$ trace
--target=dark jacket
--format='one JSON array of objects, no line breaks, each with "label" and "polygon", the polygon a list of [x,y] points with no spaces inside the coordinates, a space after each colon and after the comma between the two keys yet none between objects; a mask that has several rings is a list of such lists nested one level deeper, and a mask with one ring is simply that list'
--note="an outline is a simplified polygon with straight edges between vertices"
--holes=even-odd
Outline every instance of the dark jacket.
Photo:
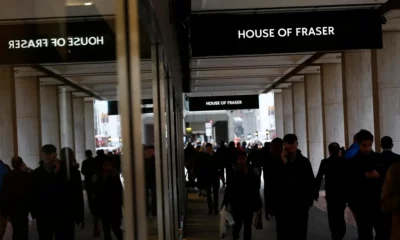
[{"label": "dark jacket", "polygon": [[257,149],[252,149],[248,156],[247,161],[249,166],[251,166],[253,168],[261,169],[263,165],[263,152],[261,150]]},{"label": "dark jacket", "polygon": [[259,190],[256,185],[258,180],[250,167],[247,174],[239,170],[233,171],[232,175],[227,184],[227,188],[226,188],[223,201],[223,205],[226,206],[230,205],[233,211],[243,210],[246,211],[251,211],[255,212],[261,209],[262,203]]},{"label": "dark jacket", "polygon": [[325,176],[325,183],[326,197],[329,203],[330,200],[335,201],[335,200],[344,202],[346,194],[345,188],[346,180],[345,176],[346,172],[346,167],[344,158],[337,156],[331,156],[328,158],[322,160],[319,169],[316,179],[315,197],[317,197],[319,193],[320,187],[323,179]]},{"label": "dark jacket", "polygon": [[31,174],[18,169],[19,170],[14,170],[5,176],[3,183],[2,198],[1,196],[2,203],[1,205],[2,209],[1,211],[3,216],[7,217],[10,216],[27,216],[31,210],[32,204],[32,178]]},{"label": "dark jacket", "polygon": [[[347,181],[347,192],[348,204],[353,212],[366,211],[376,208],[380,208],[381,193],[384,180],[382,176],[386,175],[387,166],[382,160],[382,155],[378,153],[372,152],[368,155],[358,152],[355,156],[348,161]],[[366,177],[366,173],[375,169],[380,175],[380,179],[370,179]]]},{"label": "dark jacket", "polygon": [[212,154],[214,155],[204,154],[203,166],[204,182],[205,186],[208,187],[214,186],[219,183],[221,168],[222,170],[222,165],[216,153]]},{"label": "dark jacket", "polygon": [[395,153],[390,150],[384,150],[381,154],[382,159],[381,160],[383,165],[382,172],[382,179],[385,179],[386,177],[387,172],[391,165],[394,163],[400,162],[400,155],[399,155]]},{"label": "dark jacket", "polygon": [[93,175],[95,175],[97,167],[95,163],[95,158],[92,157],[87,159],[82,162],[82,166],[81,171],[85,178],[85,180],[84,178],[85,184],[92,184]]},{"label": "dark jacket", "polygon": [[102,175],[95,183],[94,194],[94,215],[102,219],[106,218],[107,219],[114,218],[118,219],[122,218],[123,194],[123,190],[121,181],[119,175],[114,175],[106,176]]},{"label": "dark jacket", "polygon": [[221,163],[223,168],[230,168],[231,166],[231,162],[229,158],[229,151],[227,147],[226,146],[222,146],[218,148],[216,153],[217,153],[218,158]]},{"label": "dark jacket", "polygon": [[313,205],[315,179],[310,161],[302,155],[299,149],[294,160],[285,164],[280,157],[271,157],[270,169],[268,173],[265,189],[269,194],[268,198],[266,200],[266,208],[270,211],[276,211],[282,208],[302,208],[300,207],[308,208]]}]

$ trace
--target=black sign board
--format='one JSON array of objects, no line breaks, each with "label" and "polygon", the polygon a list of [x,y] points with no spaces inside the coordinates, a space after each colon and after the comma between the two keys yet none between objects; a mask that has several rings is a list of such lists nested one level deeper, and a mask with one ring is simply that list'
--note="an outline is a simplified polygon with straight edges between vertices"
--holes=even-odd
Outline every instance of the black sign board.
[{"label": "black sign board", "polygon": [[[141,107],[142,109],[142,113],[153,113],[153,100],[151,99],[142,99],[142,103]],[[108,115],[119,115],[118,105],[118,101],[108,101]]]},{"label": "black sign board", "polygon": [[212,56],[264,54],[343,50],[360,49],[377,49],[382,48],[382,18],[377,10],[347,10],[341,11],[294,12],[288,13],[230,14],[205,14],[191,15],[191,32],[192,56],[197,57]]},{"label": "black sign board", "polygon": [[189,111],[200,111],[221,110],[227,110],[250,109],[259,109],[259,95],[241,95],[239,96],[227,96],[205,97],[195,97],[189,98]]}]

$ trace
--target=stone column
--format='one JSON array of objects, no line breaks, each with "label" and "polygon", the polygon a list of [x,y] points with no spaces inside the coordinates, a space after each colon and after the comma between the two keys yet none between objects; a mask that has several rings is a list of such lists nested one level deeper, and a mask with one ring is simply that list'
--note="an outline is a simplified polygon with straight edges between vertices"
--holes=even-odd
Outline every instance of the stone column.
[{"label": "stone column", "polygon": [[73,119],[74,139],[74,146],[77,163],[78,161],[80,165],[85,158],[86,143],[85,130],[85,115],[84,102],[84,98],[80,97],[73,97],[72,100]]},{"label": "stone column", "polygon": [[292,89],[290,88],[288,89],[284,89],[282,90],[283,110],[283,117],[284,125],[283,123],[284,129],[284,135],[292,133],[294,133],[294,127],[293,108],[293,100]]},{"label": "stone column", "polygon": [[276,137],[278,137],[283,138],[284,134],[284,130],[283,111],[283,106],[282,93],[274,93],[274,99],[275,115],[275,119]]},{"label": "stone column", "polygon": [[70,91],[69,93],[65,87],[61,87],[59,90],[60,123],[61,135],[61,148],[68,147],[72,148],[73,150],[75,146],[74,141],[74,136],[72,102],[72,95]]},{"label": "stone column", "polygon": [[304,82],[295,82],[297,83],[293,83],[292,87],[293,95],[293,105],[294,121],[295,127],[294,125],[295,133],[298,138],[299,148],[302,152],[304,156],[308,156],[307,133],[306,111],[305,90],[305,86]]},{"label": "stone column", "polygon": [[89,100],[84,102],[84,106],[85,134],[85,149],[87,150],[91,150],[94,155],[96,150],[95,139],[95,128],[94,126],[95,122],[94,115],[94,104],[93,100]]},{"label": "stone column", "polygon": [[[341,146],[345,146],[345,134],[344,115],[343,98],[342,69],[341,64],[323,64],[321,68],[323,96],[323,124],[325,136],[325,144],[324,148],[326,149],[331,142],[337,142]],[[328,151],[327,150],[325,156],[329,156]]]},{"label": "stone column", "polygon": [[[379,109],[379,118],[374,119],[380,122],[380,137],[389,136],[393,138],[394,146],[393,151],[399,154],[400,150],[400,74],[399,62],[400,52],[400,32],[388,32],[383,34],[383,45],[385,47],[381,50],[374,51],[372,56],[373,64],[377,68],[372,71],[374,72],[373,79],[376,77],[379,96],[379,104],[376,105]],[[376,135],[376,141],[380,141],[379,137]]]},{"label": "stone column", "polygon": [[15,78],[16,117],[18,142],[18,155],[22,157],[27,166],[31,168],[35,168],[38,166],[40,158],[41,136],[40,104],[40,88],[38,79],[35,77],[28,77],[24,78]]},{"label": "stone column", "polygon": [[1,100],[0,115],[0,132],[2,133],[2,137],[0,139],[0,159],[4,161],[6,164],[10,164],[11,158],[18,154],[17,128],[16,124],[15,97],[14,70],[13,68],[9,67],[0,67],[0,78],[1,82],[0,95]]},{"label": "stone column", "polygon": [[319,168],[320,162],[324,157],[325,148],[324,147],[324,141],[322,105],[322,96],[321,79],[320,74],[311,74],[305,76],[305,96],[306,104],[307,134],[308,156],[313,168],[315,175]]},{"label": "stone column", "polygon": [[[374,133],[374,113],[372,79],[372,72],[371,51],[366,50],[364,51],[344,52],[342,61],[343,69],[343,80],[345,92],[345,118],[347,126],[347,139],[346,146],[352,145],[354,136],[360,129],[365,129],[373,133]],[[380,114],[377,111],[376,114]]]},{"label": "stone column", "polygon": [[40,86],[40,101],[41,123],[41,145],[49,144],[53,144],[60,151],[60,143],[61,139],[60,132],[60,121],[59,116],[60,112],[59,107],[58,86]]}]

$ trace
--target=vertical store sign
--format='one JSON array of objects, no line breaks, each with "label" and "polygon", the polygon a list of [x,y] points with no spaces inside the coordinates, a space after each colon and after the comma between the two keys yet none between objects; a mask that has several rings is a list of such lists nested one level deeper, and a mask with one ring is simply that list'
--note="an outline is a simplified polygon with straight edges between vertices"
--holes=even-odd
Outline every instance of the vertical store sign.
[{"label": "vertical store sign", "polygon": [[209,137],[213,136],[212,135],[212,123],[205,123],[206,136]]}]

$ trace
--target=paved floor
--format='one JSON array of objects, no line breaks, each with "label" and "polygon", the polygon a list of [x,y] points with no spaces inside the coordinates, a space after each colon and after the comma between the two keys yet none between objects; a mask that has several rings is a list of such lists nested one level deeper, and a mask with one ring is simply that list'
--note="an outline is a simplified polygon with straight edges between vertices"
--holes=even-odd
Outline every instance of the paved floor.
[{"label": "paved floor", "polygon": [[[199,198],[196,192],[190,192],[188,198],[188,209],[187,226],[185,232],[185,240],[219,240],[219,216],[208,216],[207,206],[205,198]],[[320,200],[310,211],[309,230],[308,240],[330,240],[330,233],[328,225],[327,215],[325,211],[326,207],[325,199],[324,199],[323,194]],[[253,240],[272,240],[276,239],[275,220],[268,222],[264,219],[264,230],[257,230],[253,229]],[[346,219],[348,222],[347,234],[345,240],[356,240],[357,238],[356,228],[354,224],[354,220],[348,211],[346,214]],[[227,239],[231,239],[230,229],[226,238]]]}]

